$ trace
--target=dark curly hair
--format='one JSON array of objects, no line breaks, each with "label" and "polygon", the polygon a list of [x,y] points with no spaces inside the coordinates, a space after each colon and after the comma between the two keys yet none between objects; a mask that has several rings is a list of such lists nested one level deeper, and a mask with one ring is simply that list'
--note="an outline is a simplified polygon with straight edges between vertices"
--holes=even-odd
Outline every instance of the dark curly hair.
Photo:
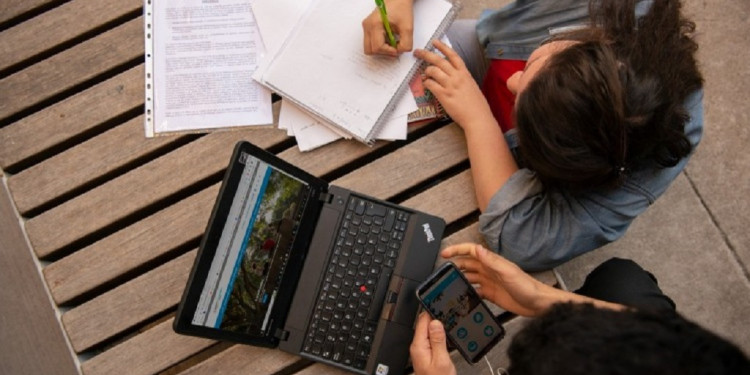
[{"label": "dark curly hair", "polygon": [[692,36],[696,25],[681,15],[679,0],[654,0],[647,14],[637,19],[635,14],[636,0],[603,0],[590,2],[591,26],[554,37],[558,40],[572,40],[577,42],[552,56],[517,99],[515,115],[522,159],[526,166],[535,171],[545,186],[557,186],[575,191],[593,188],[618,186],[623,182],[628,171],[646,166],[672,167],[693,150],[685,134],[684,126],[689,117],[683,103],[687,96],[702,86],[702,79],[694,55],[698,47]]},{"label": "dark curly hair", "polygon": [[515,336],[508,350],[510,361],[508,372],[513,375],[583,375],[600,374],[623,375],[666,375],[670,374],[691,375],[721,375],[750,374],[750,362],[744,353],[732,344],[682,317],[672,310],[650,311],[627,310],[617,311],[595,308],[592,304],[556,304],[544,315],[533,320]]}]

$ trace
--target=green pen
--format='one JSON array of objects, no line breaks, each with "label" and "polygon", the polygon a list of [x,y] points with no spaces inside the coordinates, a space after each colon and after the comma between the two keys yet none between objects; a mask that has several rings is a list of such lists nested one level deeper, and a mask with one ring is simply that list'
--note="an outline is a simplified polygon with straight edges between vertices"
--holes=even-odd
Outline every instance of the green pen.
[{"label": "green pen", "polygon": [[393,33],[391,29],[390,24],[388,20],[387,13],[385,5],[384,0],[374,0],[379,10],[381,18],[389,40],[390,45],[395,48],[397,47],[397,43]]}]

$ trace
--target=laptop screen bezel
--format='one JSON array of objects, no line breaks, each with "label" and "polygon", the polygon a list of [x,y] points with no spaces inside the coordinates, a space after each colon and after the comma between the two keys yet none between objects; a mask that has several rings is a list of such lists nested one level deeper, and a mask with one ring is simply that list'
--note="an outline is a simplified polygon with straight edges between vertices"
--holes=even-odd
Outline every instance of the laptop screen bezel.
[{"label": "laptop screen bezel", "polygon": [[[274,155],[246,141],[239,141],[235,147],[229,165],[225,171],[224,178],[205,232],[202,238],[199,249],[178,309],[173,325],[175,332],[196,336],[237,342],[266,347],[276,347],[283,335],[282,331],[307,252],[307,246],[312,236],[323,202],[318,198],[327,191],[328,183],[286,162]],[[192,319],[196,311],[200,295],[206,282],[211,263],[216,253],[220,237],[241,178],[245,165],[240,159],[244,154],[257,158],[273,167],[302,181],[310,187],[310,194],[302,215],[298,232],[292,245],[292,249],[277,296],[270,313],[271,319],[266,335],[251,335],[193,324]]]}]

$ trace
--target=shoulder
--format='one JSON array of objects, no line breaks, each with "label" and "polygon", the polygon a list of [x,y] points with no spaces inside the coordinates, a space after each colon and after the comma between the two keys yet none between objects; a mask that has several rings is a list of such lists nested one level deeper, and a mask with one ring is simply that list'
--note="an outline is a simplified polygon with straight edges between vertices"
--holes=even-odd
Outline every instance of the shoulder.
[{"label": "shoulder", "polygon": [[477,34],[482,45],[487,46],[488,58],[498,58],[501,54],[504,58],[525,60],[531,52],[547,38],[551,29],[579,24],[588,20],[588,1],[580,0],[534,1],[523,1],[519,0],[499,9],[484,12],[477,23]]}]

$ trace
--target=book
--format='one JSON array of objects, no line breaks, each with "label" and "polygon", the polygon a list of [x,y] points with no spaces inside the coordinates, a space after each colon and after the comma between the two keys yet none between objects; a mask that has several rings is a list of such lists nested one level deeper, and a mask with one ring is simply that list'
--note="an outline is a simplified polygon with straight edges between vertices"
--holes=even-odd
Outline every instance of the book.
[{"label": "book", "polygon": [[428,120],[441,119],[447,118],[447,114],[435,96],[428,90],[424,87],[422,73],[420,68],[420,72],[411,79],[409,86],[418,108],[417,110],[408,114],[407,119],[407,123],[411,124]]},{"label": "book", "polygon": [[[336,0],[316,0],[307,10],[261,76],[259,81],[281,96],[308,112],[328,126],[335,128],[360,141],[370,144],[393,109],[409,87],[409,83],[418,70],[421,63],[410,53],[405,53],[396,58],[385,56],[365,56],[362,48],[363,34],[361,22],[373,9],[373,3],[366,1]],[[422,0],[414,2],[414,48],[428,48],[432,39],[439,37],[456,17],[458,6],[446,0]]]}]

